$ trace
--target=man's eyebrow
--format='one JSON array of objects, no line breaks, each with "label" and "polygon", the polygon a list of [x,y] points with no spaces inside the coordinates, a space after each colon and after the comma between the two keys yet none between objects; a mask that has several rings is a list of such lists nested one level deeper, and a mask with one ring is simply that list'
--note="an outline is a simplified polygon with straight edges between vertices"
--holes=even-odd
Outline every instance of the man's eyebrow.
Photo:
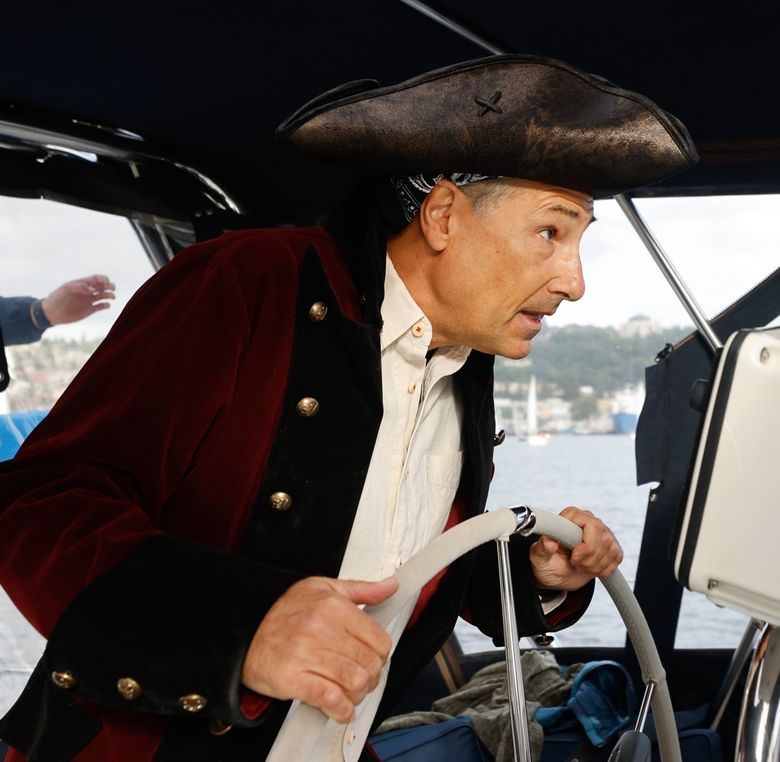
[{"label": "man's eyebrow", "polygon": [[[561,204],[554,204],[549,210],[561,213],[571,218],[576,219],[580,219],[580,211],[571,207],[565,206]],[[596,217],[592,214],[588,225],[589,225],[596,221]]]}]

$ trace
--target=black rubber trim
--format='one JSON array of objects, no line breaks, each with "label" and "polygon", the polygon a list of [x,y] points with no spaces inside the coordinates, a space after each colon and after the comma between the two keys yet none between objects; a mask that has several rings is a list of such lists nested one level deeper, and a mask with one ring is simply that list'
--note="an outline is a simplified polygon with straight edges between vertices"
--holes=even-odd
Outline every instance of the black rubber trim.
[{"label": "black rubber trim", "polygon": [[745,339],[752,331],[746,330],[737,333],[724,360],[724,366],[714,405],[692,506],[681,559],[678,577],[681,584],[690,589],[689,578],[703,517],[704,508],[708,494],[723,423],[730,394],[740,348]]}]

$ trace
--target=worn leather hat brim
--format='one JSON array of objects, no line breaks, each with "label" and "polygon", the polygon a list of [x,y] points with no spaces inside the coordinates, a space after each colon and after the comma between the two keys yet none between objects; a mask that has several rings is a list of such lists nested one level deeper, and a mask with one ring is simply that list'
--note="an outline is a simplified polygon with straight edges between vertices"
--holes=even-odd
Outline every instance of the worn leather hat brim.
[{"label": "worn leather hat brim", "polygon": [[474,60],[433,71],[394,86],[380,88],[376,81],[366,80],[348,84],[324,94],[304,106],[277,128],[278,137],[303,153],[318,160],[367,173],[399,175],[404,174],[470,172],[528,179],[582,191],[597,197],[607,197],[649,184],[692,166],[699,157],[684,125],[644,96],[620,88],[560,61],[531,55],[505,55]]}]

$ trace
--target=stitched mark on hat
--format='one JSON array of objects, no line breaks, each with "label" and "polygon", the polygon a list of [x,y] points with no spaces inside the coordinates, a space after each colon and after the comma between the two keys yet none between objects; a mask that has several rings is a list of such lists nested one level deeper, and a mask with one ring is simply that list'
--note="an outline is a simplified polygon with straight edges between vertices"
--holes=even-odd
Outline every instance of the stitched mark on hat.
[{"label": "stitched mark on hat", "polygon": [[501,114],[502,110],[497,104],[502,96],[502,91],[496,91],[490,100],[485,99],[479,96],[475,96],[474,100],[481,108],[477,115],[481,117],[490,111]]}]

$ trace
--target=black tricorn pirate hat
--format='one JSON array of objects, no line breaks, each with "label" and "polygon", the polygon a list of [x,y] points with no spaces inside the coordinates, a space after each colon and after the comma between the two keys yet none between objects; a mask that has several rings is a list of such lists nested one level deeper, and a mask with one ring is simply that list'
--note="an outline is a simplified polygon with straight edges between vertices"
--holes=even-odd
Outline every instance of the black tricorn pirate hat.
[{"label": "black tricorn pirate hat", "polygon": [[643,186],[687,169],[699,159],[685,125],[644,96],[623,89],[558,60],[532,55],[500,55],[469,61],[432,71],[388,88],[373,80],[361,80],[333,89],[304,105],[277,128],[277,137],[312,158],[365,173],[393,175],[466,172],[528,179],[586,192],[596,197],[607,197]]}]

